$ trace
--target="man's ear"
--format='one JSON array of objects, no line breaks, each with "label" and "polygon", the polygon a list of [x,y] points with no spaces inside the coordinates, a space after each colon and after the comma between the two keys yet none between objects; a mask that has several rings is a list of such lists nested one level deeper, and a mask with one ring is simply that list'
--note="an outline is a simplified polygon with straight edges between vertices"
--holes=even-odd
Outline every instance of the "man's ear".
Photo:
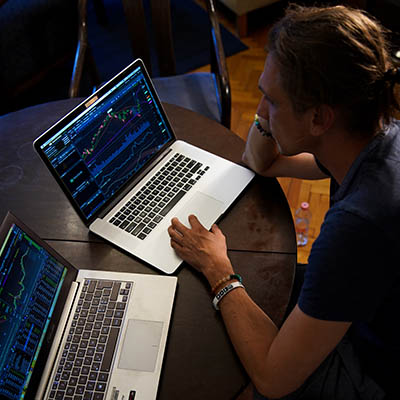
[{"label": "man's ear", "polygon": [[315,136],[320,136],[324,134],[328,130],[332,127],[335,121],[335,112],[333,108],[328,105],[323,104],[313,108],[311,116],[311,134]]}]

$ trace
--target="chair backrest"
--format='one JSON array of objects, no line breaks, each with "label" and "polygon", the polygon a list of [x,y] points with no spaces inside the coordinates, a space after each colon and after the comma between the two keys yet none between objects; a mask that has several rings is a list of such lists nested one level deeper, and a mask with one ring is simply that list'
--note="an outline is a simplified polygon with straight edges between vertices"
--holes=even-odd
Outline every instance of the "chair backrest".
[{"label": "chair backrest", "polygon": [[[221,123],[228,128],[230,127],[231,109],[231,98],[229,78],[218,19],[214,4],[214,0],[205,0],[209,19],[210,47],[210,58],[211,72],[215,74],[215,78],[218,86],[218,90],[221,101]],[[171,7],[170,0],[149,0],[151,9],[151,21],[152,19],[151,31],[153,35],[158,58],[159,76],[170,76],[176,74],[176,65],[171,24]],[[146,26],[146,21],[145,10],[143,4],[143,0],[122,0],[127,23],[131,38],[131,45],[133,54],[138,57],[142,58],[151,76],[152,74],[150,48],[153,43],[150,43],[149,26]]]},{"label": "chair backrest", "polygon": [[[168,76],[176,74],[176,67],[171,24],[171,17],[170,0],[151,0],[152,31],[154,34],[154,39],[157,52],[160,76]],[[142,0],[122,0],[131,40],[132,53],[143,59],[144,62],[149,71],[150,75],[152,74],[150,49],[151,45],[150,41],[149,28],[146,24],[146,17]]]},{"label": "chair backrest", "polygon": [[[151,49],[154,45],[157,53],[159,76],[176,76],[176,66],[171,23],[171,5],[170,0],[150,0],[151,27],[147,26],[147,20],[143,0],[121,0],[123,7],[130,37],[131,47],[134,56],[142,59],[151,76],[153,76]],[[230,128],[231,108],[231,97],[229,79],[219,24],[213,0],[205,0],[210,24],[210,59],[211,71],[214,75],[217,84],[221,113],[220,122],[226,127]],[[75,63],[70,86],[70,97],[78,96],[84,61],[89,61],[94,82],[97,78],[97,72],[88,42],[86,10],[87,6],[87,0],[79,0],[79,41],[76,54]],[[99,9],[102,4],[102,0],[94,0]]]}]

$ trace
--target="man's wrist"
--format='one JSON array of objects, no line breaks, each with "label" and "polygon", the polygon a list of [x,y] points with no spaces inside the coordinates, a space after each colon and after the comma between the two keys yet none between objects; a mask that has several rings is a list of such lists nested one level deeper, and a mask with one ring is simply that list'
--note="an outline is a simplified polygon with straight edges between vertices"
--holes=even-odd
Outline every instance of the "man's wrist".
[{"label": "man's wrist", "polygon": [[272,137],[269,126],[269,121],[256,113],[254,119],[254,124],[257,129],[262,135],[263,136],[268,137]]},{"label": "man's wrist", "polygon": [[227,276],[235,274],[234,273],[232,266],[229,259],[225,260],[222,260],[215,264],[211,265],[206,269],[203,270],[203,273],[209,283],[211,288],[215,287],[220,280]]},{"label": "man's wrist", "polygon": [[236,288],[241,288],[245,289],[244,285],[243,285],[241,281],[242,280],[230,283],[227,285],[217,293],[216,294],[212,302],[214,308],[217,312],[219,309],[219,302],[229,293],[233,290],[238,289]]},{"label": "man's wrist", "polygon": [[242,283],[242,277],[238,274],[229,274],[220,279],[215,285],[211,287],[211,291],[214,295],[215,294],[224,286],[222,285],[226,285],[229,283],[233,281],[240,281],[238,282]]}]

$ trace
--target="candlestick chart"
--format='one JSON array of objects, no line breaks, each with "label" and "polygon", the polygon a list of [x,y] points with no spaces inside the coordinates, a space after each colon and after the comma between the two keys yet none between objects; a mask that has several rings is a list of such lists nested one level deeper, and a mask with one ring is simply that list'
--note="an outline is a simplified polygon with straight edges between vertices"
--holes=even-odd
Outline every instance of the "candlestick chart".
[{"label": "candlestick chart", "polygon": [[48,142],[43,148],[49,160],[60,177],[64,185],[85,217],[89,218],[121,189],[157,154],[160,149],[173,139],[173,135],[164,118],[147,82],[142,73],[138,70],[125,80],[123,85],[119,86],[112,90],[64,132]]},{"label": "candlestick chart", "polygon": [[[74,139],[74,144],[91,175],[94,179],[103,196],[107,198],[119,189],[167,140],[167,135],[161,128],[160,118],[154,106],[152,98],[145,86],[139,81],[134,87],[130,96],[123,96],[115,101],[105,114],[101,114],[88,125],[80,131],[80,135]],[[76,185],[85,179],[85,175],[73,170],[70,176],[70,182]]]}]

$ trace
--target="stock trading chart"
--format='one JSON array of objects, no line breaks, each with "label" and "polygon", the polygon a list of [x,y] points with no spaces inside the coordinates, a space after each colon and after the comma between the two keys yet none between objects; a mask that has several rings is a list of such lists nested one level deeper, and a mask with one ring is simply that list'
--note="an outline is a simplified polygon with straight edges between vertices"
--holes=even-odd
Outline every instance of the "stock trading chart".
[{"label": "stock trading chart", "polygon": [[65,272],[63,267],[41,247],[24,233],[20,228],[14,225],[9,233],[0,255],[0,398],[15,399],[21,398],[36,362],[37,357],[54,305]]},{"label": "stock trading chart", "polygon": [[159,110],[152,97],[148,85],[140,72],[128,78],[124,85],[115,89],[110,95],[94,106],[92,110],[84,115],[55,140],[44,148],[45,153],[51,163],[55,168],[71,195],[86,217],[89,217],[128,181],[130,177],[137,173],[150,158],[172,138],[172,134],[168,130]]}]

